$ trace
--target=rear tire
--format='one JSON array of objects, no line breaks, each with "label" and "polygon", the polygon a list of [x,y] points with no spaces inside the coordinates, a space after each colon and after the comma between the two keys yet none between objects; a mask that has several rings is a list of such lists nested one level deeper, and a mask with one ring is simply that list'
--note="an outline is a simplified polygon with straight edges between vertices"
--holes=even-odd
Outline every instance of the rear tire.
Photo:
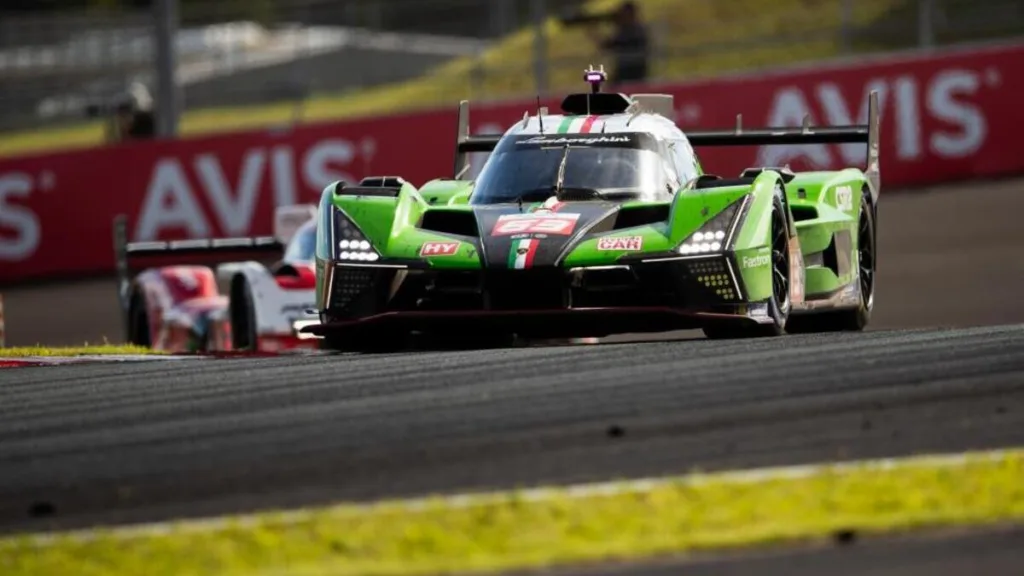
[{"label": "rear tire", "polygon": [[137,290],[132,293],[130,300],[128,315],[128,340],[129,344],[148,348],[152,346],[151,342],[148,312],[144,295]]},{"label": "rear tire", "polygon": [[877,260],[875,248],[877,237],[873,207],[870,202],[869,190],[865,189],[862,194],[862,199],[858,224],[858,281],[860,285],[860,300],[858,308],[793,317],[786,329],[791,333],[810,333],[852,331],[863,331],[868,324],[873,310],[875,270]]},{"label": "rear tire", "polygon": [[788,321],[791,307],[790,288],[791,284],[790,247],[789,228],[785,210],[778,194],[774,199],[771,220],[771,258],[772,294],[768,301],[768,313],[772,320],[769,324],[750,325],[746,324],[722,324],[710,325],[703,328],[704,335],[710,339],[729,339],[759,337],[773,337],[783,334]]},{"label": "rear tire", "polygon": [[257,347],[257,342],[255,310],[250,286],[244,276],[238,276],[232,281],[230,297],[229,312],[231,331],[232,349],[236,351],[254,351]]}]

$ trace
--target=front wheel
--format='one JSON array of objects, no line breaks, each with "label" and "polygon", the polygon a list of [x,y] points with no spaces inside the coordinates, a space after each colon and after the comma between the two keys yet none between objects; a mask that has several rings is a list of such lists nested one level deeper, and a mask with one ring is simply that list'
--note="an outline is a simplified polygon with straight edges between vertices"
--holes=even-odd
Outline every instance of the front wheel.
[{"label": "front wheel", "polygon": [[255,310],[251,289],[245,277],[237,276],[232,283],[229,305],[229,315],[231,327],[231,333],[232,349],[238,351],[254,351],[257,347],[257,340]]},{"label": "front wheel", "polygon": [[790,240],[786,214],[780,200],[777,196],[774,200],[771,218],[771,263],[772,293],[767,302],[771,323],[755,325],[744,325],[722,324],[711,325],[703,328],[704,335],[711,339],[724,339],[779,336],[784,333],[791,307],[790,289],[791,283]]},{"label": "front wheel", "polygon": [[134,345],[144,347],[151,347],[151,342],[149,321],[147,308],[144,294],[140,290],[133,291],[130,301],[128,316],[128,343]]}]

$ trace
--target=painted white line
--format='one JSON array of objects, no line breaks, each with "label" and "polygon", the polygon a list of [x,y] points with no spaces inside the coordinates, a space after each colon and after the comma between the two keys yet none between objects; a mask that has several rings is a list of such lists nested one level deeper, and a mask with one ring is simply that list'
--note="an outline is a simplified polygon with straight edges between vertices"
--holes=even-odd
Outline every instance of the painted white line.
[{"label": "painted white line", "polygon": [[192,520],[141,524],[112,528],[77,530],[54,535],[46,534],[30,536],[31,541],[40,544],[64,537],[87,540],[100,536],[126,538],[182,533],[217,531],[227,528],[251,527],[269,519],[277,523],[300,523],[327,509],[340,506],[359,512],[383,509],[414,512],[441,505],[452,509],[506,502],[510,499],[532,502],[549,500],[557,497],[575,499],[640,493],[671,485],[699,486],[714,483],[748,484],[776,480],[797,479],[823,473],[843,474],[851,471],[958,467],[971,462],[991,462],[1014,456],[1024,456],[1023,449],[1015,449],[943,454],[756,469],[615,481],[503,491],[431,496],[401,500],[386,500],[364,504],[339,503],[320,507]]}]

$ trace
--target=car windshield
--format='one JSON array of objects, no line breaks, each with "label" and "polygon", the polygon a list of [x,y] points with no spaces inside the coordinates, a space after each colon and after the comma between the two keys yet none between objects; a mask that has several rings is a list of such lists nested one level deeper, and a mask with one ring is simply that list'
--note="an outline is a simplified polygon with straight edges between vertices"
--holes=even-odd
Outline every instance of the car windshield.
[{"label": "car windshield", "polygon": [[289,242],[285,252],[283,260],[290,263],[308,262],[312,262],[314,258],[316,239],[316,221],[310,221],[303,225],[295,234]]},{"label": "car windshield", "polygon": [[659,200],[668,198],[671,194],[667,171],[656,140],[646,133],[616,133],[612,134],[588,134],[532,136],[516,136],[504,139],[490,156],[480,173],[470,202],[476,205],[514,202],[520,199],[530,201],[549,198],[558,180],[563,157],[565,161],[562,185],[565,190],[587,189],[596,197],[618,200]]}]

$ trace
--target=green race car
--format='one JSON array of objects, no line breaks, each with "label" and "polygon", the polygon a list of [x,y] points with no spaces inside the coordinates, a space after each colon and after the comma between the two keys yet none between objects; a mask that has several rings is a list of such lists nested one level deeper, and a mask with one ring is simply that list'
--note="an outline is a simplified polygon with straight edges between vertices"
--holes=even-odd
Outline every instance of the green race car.
[{"label": "green race car", "polygon": [[[673,101],[666,95],[626,95],[601,92],[603,71],[586,71],[591,91],[566,96],[559,116],[540,109],[499,136],[469,136],[467,102],[460,103],[454,177],[433,180],[418,188],[398,177],[366,178],[355,187],[339,182],[325,188],[319,206],[316,255],[317,305],[321,323],[304,329],[323,338],[322,345],[333,350],[402,346],[412,334],[437,342],[455,339],[472,345],[503,344],[514,338],[560,339],[699,328],[710,338],[773,336],[788,332],[863,330],[873,306],[877,201],[880,190],[878,95],[870,94],[868,125],[742,130],[740,118],[734,131],[683,132],[668,117]],[[750,168],[734,179],[705,173],[693,147],[855,142],[867,144],[866,169],[795,173],[786,168]],[[462,179],[470,152],[492,152],[475,180]]]}]

